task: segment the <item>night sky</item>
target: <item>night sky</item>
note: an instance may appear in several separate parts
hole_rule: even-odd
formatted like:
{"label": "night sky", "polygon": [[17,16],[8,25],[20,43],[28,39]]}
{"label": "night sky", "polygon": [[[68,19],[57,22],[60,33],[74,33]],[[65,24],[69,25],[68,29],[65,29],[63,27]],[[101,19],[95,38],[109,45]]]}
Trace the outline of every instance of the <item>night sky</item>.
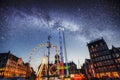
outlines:
{"label": "night sky", "polygon": [[[39,44],[46,43],[48,35],[52,35],[51,42],[51,43],[58,46],[59,48],[59,39],[57,27],[61,26],[65,28],[65,30],[66,44],[68,56],[68,61],[73,61],[77,64],[79,58],[81,64],[83,63],[85,58],[89,58],[89,54],[87,46],[87,42],[88,42],[95,39],[103,37],[107,43],[110,49],[113,44],[116,47],[120,47],[120,10],[119,5],[120,1],[118,0],[0,0],[0,53],[10,51],[17,56],[22,57],[25,62],[27,62],[30,54],[35,47]],[[42,52],[47,52],[47,48]]]}

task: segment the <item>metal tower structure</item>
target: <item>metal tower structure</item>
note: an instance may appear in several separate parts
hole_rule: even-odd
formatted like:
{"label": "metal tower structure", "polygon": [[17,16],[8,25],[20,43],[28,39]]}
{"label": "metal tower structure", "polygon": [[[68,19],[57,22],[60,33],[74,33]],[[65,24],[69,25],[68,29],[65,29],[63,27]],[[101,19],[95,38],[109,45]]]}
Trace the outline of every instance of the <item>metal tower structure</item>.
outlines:
{"label": "metal tower structure", "polygon": [[63,36],[63,40],[64,48],[65,60],[66,72],[66,77],[70,76],[69,75],[68,64],[67,54],[66,45],[65,37],[64,30],[64,28],[62,32]]}
{"label": "metal tower structure", "polygon": [[48,43],[47,41],[48,45],[47,47],[48,49],[48,69],[47,73],[48,79],[49,80],[50,76],[49,75],[49,63],[50,51],[51,45],[50,40],[51,36],[48,36]]}
{"label": "metal tower structure", "polygon": [[[61,58],[62,70],[62,75],[64,75],[64,62],[63,53],[63,49],[64,48],[65,59],[65,63],[67,64],[65,64],[66,68],[65,66],[66,70],[66,77],[68,77],[69,76],[68,65],[67,52],[66,47],[65,36],[64,32],[64,28],[60,27],[58,28],[59,32],[59,36],[60,48],[60,54]],[[63,47],[62,49],[62,45]],[[62,41],[63,41],[63,42],[62,43]]]}
{"label": "metal tower structure", "polygon": [[59,27],[58,29],[59,31],[59,38],[60,50],[60,60],[61,58],[60,65],[62,66],[61,75],[64,76],[64,64],[63,51],[63,46],[62,48],[63,45],[62,40],[61,29],[63,29]]}

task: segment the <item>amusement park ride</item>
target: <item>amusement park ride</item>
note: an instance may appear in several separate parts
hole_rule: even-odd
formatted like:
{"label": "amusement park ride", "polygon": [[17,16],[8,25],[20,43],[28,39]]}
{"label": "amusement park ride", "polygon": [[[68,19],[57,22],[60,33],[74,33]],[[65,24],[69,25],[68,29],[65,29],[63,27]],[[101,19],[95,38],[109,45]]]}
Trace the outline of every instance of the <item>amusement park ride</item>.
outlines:
{"label": "amusement park ride", "polygon": [[[69,69],[68,65],[67,56],[66,45],[65,41],[64,28],[60,27],[58,28],[59,34],[59,38],[60,48],[59,48],[56,46],[50,43],[50,40],[51,36],[48,36],[48,42],[43,44],[38,45],[37,47],[33,49],[32,53],[30,54],[29,61],[30,65],[31,63],[31,59],[34,54],[35,54],[38,49],[42,47],[46,47],[48,48],[48,52],[47,56],[44,56],[41,61],[40,65],[38,66],[38,70],[36,72],[36,80],[43,80],[43,78],[47,78],[47,80],[53,80],[54,77],[60,78],[60,79],[64,80],[65,77],[69,77],[69,72],[68,67]],[[50,48],[54,48],[56,52],[55,56],[55,60],[56,60],[55,64],[50,64],[49,60],[50,56]],[[64,63],[63,50],[64,52],[65,57],[65,61]],[[60,55],[60,60],[59,58]],[[65,62],[65,66],[64,64]]]}

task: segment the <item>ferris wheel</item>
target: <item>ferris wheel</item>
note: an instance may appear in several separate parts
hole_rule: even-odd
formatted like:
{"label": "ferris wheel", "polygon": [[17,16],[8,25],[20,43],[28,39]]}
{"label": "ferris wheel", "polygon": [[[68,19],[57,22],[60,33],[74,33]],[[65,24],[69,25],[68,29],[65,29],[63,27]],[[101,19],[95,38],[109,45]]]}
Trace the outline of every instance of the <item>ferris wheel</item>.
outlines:
{"label": "ferris wheel", "polygon": [[[47,75],[48,65],[48,57],[45,53],[44,55],[45,51],[44,52],[40,51],[43,50],[50,45],[47,43],[43,43],[45,44],[40,44],[36,47],[35,47],[29,57],[29,62],[31,66],[31,68],[32,66],[35,71],[37,76],[40,78],[43,76],[46,76]],[[49,74],[51,75],[55,75],[59,73],[59,70],[56,68],[59,66],[59,62],[58,62],[55,64],[51,63],[49,66]],[[51,48],[55,50],[51,50],[54,51],[51,53],[55,53],[51,55],[54,55],[51,57],[53,60],[53,56],[57,55],[59,55],[59,48],[56,46],[50,43]],[[42,79],[37,79],[40,80]]]}

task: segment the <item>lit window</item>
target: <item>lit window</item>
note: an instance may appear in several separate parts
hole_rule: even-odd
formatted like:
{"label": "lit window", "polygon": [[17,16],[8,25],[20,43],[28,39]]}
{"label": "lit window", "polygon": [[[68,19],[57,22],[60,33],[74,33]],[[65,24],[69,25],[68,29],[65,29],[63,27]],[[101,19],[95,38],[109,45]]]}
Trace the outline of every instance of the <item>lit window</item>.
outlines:
{"label": "lit window", "polygon": [[91,48],[94,48],[92,44]]}
{"label": "lit window", "polygon": [[100,46],[103,46],[103,43],[100,43]]}
{"label": "lit window", "polygon": [[119,54],[116,54],[116,57],[119,57]]}
{"label": "lit window", "polygon": [[95,46],[98,47],[97,43]]}

